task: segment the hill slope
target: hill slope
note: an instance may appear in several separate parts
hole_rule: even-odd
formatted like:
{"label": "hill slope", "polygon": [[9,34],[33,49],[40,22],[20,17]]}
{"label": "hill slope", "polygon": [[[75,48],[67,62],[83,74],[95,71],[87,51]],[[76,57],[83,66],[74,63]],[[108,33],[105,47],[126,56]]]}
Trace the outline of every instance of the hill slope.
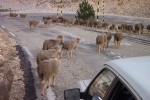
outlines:
{"label": "hill slope", "polygon": [[[104,5],[105,7],[104,12],[107,13],[112,14],[125,15],[130,16],[145,17],[150,18],[150,0],[104,0]],[[57,10],[57,8],[58,0],[0,0],[0,5],[1,3],[2,8],[10,8],[12,9],[26,11],[24,10],[37,11],[43,11],[56,12]],[[78,10],[78,4],[82,1],[80,0],[61,0],[64,2],[63,7],[63,11],[66,12],[76,12],[77,8]],[[97,8],[97,0],[88,0],[94,7],[95,11]],[[100,0],[100,11],[102,11],[102,7],[103,5],[102,0]]]}

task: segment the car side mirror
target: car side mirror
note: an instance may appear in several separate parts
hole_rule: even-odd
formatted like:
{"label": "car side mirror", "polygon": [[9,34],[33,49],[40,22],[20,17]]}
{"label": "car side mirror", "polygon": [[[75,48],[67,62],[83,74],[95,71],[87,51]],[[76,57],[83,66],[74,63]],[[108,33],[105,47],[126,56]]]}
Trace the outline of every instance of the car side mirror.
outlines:
{"label": "car side mirror", "polygon": [[64,99],[67,100],[80,100],[80,89],[79,88],[75,88],[73,89],[69,89],[64,91]]}

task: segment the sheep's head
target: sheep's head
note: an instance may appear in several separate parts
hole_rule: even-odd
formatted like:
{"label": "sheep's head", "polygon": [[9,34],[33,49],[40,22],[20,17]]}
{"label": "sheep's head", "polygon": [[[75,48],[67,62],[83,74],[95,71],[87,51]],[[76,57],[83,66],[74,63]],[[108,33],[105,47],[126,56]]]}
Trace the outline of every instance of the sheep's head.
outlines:
{"label": "sheep's head", "polygon": [[57,44],[54,48],[56,51],[61,52],[62,47],[58,45]]}
{"label": "sheep's head", "polygon": [[80,41],[80,39],[78,38],[76,38],[77,43],[81,42]]}
{"label": "sheep's head", "polygon": [[58,41],[59,39],[62,43],[63,39],[63,35],[58,35],[57,37]]}

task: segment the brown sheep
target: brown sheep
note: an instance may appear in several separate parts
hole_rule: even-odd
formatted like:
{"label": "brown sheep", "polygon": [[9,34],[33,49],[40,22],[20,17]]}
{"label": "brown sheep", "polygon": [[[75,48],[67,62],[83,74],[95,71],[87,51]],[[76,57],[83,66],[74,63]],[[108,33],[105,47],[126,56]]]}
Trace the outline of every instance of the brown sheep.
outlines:
{"label": "brown sheep", "polygon": [[144,27],[145,26],[141,23],[137,24],[135,24],[135,32],[138,32],[139,36],[143,31]]}
{"label": "brown sheep", "polygon": [[58,18],[54,17],[52,17],[52,22],[54,23],[58,22]]}
{"label": "brown sheep", "polygon": [[36,61],[37,59],[37,64],[40,64],[38,63],[44,60],[47,60],[51,58],[56,58],[61,57],[62,53],[61,55],[61,47],[57,45],[52,49],[47,50],[43,50],[38,53],[37,52],[37,57]]}
{"label": "brown sheep", "polygon": [[19,14],[21,18],[25,18],[27,15],[28,14]]}
{"label": "brown sheep", "polygon": [[49,27],[47,26],[50,25],[51,21],[52,20],[43,20],[45,27]]}
{"label": "brown sheep", "polygon": [[126,25],[127,24],[121,24],[121,26],[120,26],[122,31],[125,32],[126,28],[125,29]]}
{"label": "brown sheep", "polygon": [[121,32],[117,32],[116,34],[115,32],[114,39],[115,47],[118,48],[120,47],[120,44],[123,38],[123,33]]}
{"label": "brown sheep", "polygon": [[96,44],[98,53],[100,53],[100,50],[105,50],[105,48],[107,41],[107,35],[105,34],[101,35],[98,35],[96,38]]}
{"label": "brown sheep", "polygon": [[150,32],[150,24],[148,25],[147,26],[148,33],[150,36],[149,30]]}
{"label": "brown sheep", "polygon": [[47,50],[52,48],[57,45],[61,45],[63,41],[63,37],[64,36],[60,35],[56,37],[58,38],[56,39],[45,40],[43,44],[43,50]]}
{"label": "brown sheep", "polygon": [[63,55],[63,50],[68,50],[67,55],[68,53],[68,59],[71,58],[72,58],[72,50],[75,49],[77,50],[77,45],[79,44],[80,40],[81,39],[77,38],[73,41],[64,41],[62,44],[62,53]]}
{"label": "brown sheep", "polygon": [[111,26],[110,24],[109,30],[114,30],[116,26],[114,25],[116,24],[112,24]]}
{"label": "brown sheep", "polygon": [[36,27],[39,23],[39,21],[34,20],[30,20],[32,21],[29,21],[29,26],[31,30],[32,27]]}
{"label": "brown sheep", "polygon": [[10,17],[17,17],[19,15],[16,13],[10,13]]}
{"label": "brown sheep", "polygon": [[50,58],[52,59],[42,61],[38,64],[37,69],[38,75],[41,80],[41,86],[42,90],[41,88],[42,91],[41,92],[43,96],[45,95],[45,91],[47,87],[51,86],[55,86],[55,78],[59,71],[60,67],[60,59],[58,58]]}
{"label": "brown sheep", "polygon": [[138,23],[141,25],[141,33],[143,33],[144,25],[142,23]]}
{"label": "brown sheep", "polygon": [[48,16],[47,17],[43,17],[43,21],[46,20],[51,20],[52,18]]}
{"label": "brown sheep", "polygon": [[66,25],[70,26],[74,25],[74,20],[72,19],[66,19],[65,22]]}
{"label": "brown sheep", "polygon": [[90,18],[87,22],[87,27],[89,27],[93,28],[94,27],[94,23],[95,19],[94,18]]}
{"label": "brown sheep", "polygon": [[110,32],[106,32],[107,38],[107,43],[106,47],[108,48],[110,40],[111,40],[112,36]]}
{"label": "brown sheep", "polygon": [[74,25],[80,25],[80,22],[77,18],[74,22]]}
{"label": "brown sheep", "polygon": [[102,23],[102,28],[106,29],[109,25],[109,24],[105,22],[106,23]]}
{"label": "brown sheep", "polygon": [[9,100],[9,94],[11,90],[13,79],[14,81],[14,75],[12,71],[10,70],[9,70],[5,73],[4,80],[0,80],[0,100]]}
{"label": "brown sheep", "polygon": [[87,22],[89,21],[83,20],[79,20],[80,25],[79,23],[79,25],[83,26],[87,26]]}
{"label": "brown sheep", "polygon": [[134,30],[133,25],[126,25],[126,30],[128,30],[130,34],[131,36],[133,31]]}
{"label": "brown sheep", "polygon": [[99,29],[102,28],[102,22],[100,21],[94,21],[94,27]]}
{"label": "brown sheep", "polygon": [[64,18],[62,17],[58,17],[58,22],[63,23],[64,22]]}

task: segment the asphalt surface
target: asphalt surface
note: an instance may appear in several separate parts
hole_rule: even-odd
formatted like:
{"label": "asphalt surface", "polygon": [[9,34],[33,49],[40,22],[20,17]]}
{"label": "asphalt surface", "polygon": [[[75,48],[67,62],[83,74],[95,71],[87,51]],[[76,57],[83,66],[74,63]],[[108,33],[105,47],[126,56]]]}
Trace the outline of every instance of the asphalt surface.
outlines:
{"label": "asphalt surface", "polygon": [[[129,57],[145,56],[150,55],[150,46],[137,43],[133,41],[129,41],[128,39],[123,39],[121,46],[119,49],[114,48],[114,46],[113,39],[111,39],[109,48],[105,51],[102,51],[99,55],[96,51],[95,40],[97,35],[99,34],[103,34],[102,30],[100,30],[94,29],[78,26],[73,26],[69,27],[62,24],[51,24],[48,28],[44,28],[44,26],[42,22],[35,28],[37,29],[30,29],[28,23],[28,21],[33,19],[42,20],[42,16],[47,16],[48,14],[42,15],[44,14],[29,14],[27,18],[23,19],[18,17],[16,18],[10,18],[9,16],[5,15],[1,17],[0,18],[0,25],[1,25],[5,26],[6,30],[14,34],[16,38],[18,43],[23,47],[25,47],[26,51],[30,53],[30,57],[29,57],[33,67],[33,71],[36,71],[36,62],[35,60],[37,52],[38,52],[42,49],[42,45],[44,41],[44,40],[49,39],[56,38],[56,36],[61,34],[64,36],[64,40],[71,40],[77,37],[78,37],[82,40],[78,46],[78,50],[77,51],[73,51],[73,58],[69,60],[67,57],[66,52],[64,52],[63,57],[61,63],[61,69],[57,77],[56,82],[56,87],[52,87],[53,92],[54,90],[55,96],[54,94],[50,95],[57,99],[55,100],[63,100],[63,91],[66,89],[73,88],[77,87],[77,81],[85,79],[92,79],[99,71],[103,66],[104,63],[110,60]],[[145,36],[139,36],[135,35],[138,39],[138,37],[149,40],[149,38]],[[112,17],[108,20],[119,21],[116,17]],[[37,87],[40,92],[40,88],[39,84],[36,84],[36,89]],[[36,80],[36,83],[40,83],[40,80]],[[124,21],[121,18],[120,21]],[[136,23],[135,20],[134,23]]]}

